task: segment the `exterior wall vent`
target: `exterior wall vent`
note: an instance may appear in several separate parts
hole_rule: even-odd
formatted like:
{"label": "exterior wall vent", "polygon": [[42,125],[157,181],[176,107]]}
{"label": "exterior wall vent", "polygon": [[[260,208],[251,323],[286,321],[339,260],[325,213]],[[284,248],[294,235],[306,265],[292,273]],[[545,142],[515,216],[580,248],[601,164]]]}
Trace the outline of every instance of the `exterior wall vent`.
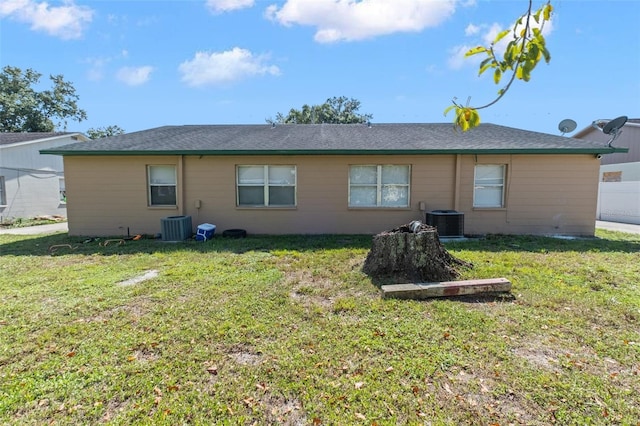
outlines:
{"label": "exterior wall vent", "polygon": [[182,241],[192,237],[192,223],[191,216],[170,216],[161,219],[161,237],[163,241]]}
{"label": "exterior wall vent", "polygon": [[436,227],[439,237],[464,237],[464,213],[458,212],[454,210],[435,210],[426,213],[426,221],[427,225]]}

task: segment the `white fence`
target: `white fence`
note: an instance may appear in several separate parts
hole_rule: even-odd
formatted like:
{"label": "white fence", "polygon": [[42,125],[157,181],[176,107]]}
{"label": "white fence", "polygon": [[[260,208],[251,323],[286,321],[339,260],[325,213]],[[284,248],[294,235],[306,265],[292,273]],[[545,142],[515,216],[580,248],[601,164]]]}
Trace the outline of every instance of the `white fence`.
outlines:
{"label": "white fence", "polygon": [[628,181],[626,182],[600,182],[597,213],[597,220],[636,224],[640,224],[640,181]]}

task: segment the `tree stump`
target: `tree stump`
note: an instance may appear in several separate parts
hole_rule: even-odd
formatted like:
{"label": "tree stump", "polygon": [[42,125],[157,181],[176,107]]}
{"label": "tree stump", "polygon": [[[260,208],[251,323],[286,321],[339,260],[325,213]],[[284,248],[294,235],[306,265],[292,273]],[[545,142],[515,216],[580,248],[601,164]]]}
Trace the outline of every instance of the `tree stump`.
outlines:
{"label": "tree stump", "polygon": [[368,254],[363,267],[363,272],[380,282],[384,281],[403,282],[431,282],[452,281],[460,276],[458,267],[473,267],[470,263],[460,260],[449,254],[440,242],[436,228],[414,221],[390,231],[385,231],[374,236],[371,250]]}

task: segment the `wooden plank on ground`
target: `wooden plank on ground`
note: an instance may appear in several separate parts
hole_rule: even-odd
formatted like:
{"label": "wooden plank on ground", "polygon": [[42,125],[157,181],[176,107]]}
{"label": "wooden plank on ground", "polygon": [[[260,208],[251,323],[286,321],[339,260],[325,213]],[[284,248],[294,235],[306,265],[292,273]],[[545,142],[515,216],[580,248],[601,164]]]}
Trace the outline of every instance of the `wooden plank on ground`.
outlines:
{"label": "wooden plank on ground", "polygon": [[483,293],[509,292],[511,289],[511,282],[505,278],[493,278],[489,279],[481,279],[456,281],[425,283],[416,283],[385,285],[381,286],[384,298],[411,299],[424,299],[438,297],[456,296],[469,295]]}

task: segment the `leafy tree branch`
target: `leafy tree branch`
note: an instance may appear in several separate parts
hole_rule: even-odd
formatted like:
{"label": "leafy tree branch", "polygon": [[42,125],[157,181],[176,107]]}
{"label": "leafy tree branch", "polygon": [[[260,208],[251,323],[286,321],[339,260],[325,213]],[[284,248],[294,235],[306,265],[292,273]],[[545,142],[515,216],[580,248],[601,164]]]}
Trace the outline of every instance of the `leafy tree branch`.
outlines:
{"label": "leafy tree branch", "polygon": [[87,118],[86,112],[78,107],[77,102],[79,98],[72,83],[65,81],[62,75],[50,75],[53,86],[51,90],[37,91],[34,88],[39,82],[42,75],[31,69],[22,70],[16,67],[5,66],[0,74],[0,132],[50,132],[59,128],[66,129],[67,120],[81,121]]}
{"label": "leafy tree branch", "polygon": [[125,130],[120,127],[116,125],[110,125],[105,127],[89,128],[86,133],[91,139],[96,139],[113,136],[123,134],[125,133]]}
{"label": "leafy tree branch", "polygon": [[359,114],[360,102],[356,99],[342,96],[329,98],[326,102],[320,105],[314,105],[310,106],[306,104],[299,109],[292,108],[287,115],[277,112],[276,119],[267,118],[266,121],[272,124],[316,124],[325,123],[340,124],[367,123],[373,116],[370,114]]}
{"label": "leafy tree branch", "polygon": [[[506,93],[517,78],[528,83],[531,77],[531,73],[542,59],[548,64],[551,58],[546,46],[546,41],[543,35],[544,24],[550,20],[553,8],[549,1],[533,13],[533,0],[529,0],[527,12],[520,17],[514,24],[512,28],[500,32],[488,47],[479,46],[471,49],[464,55],[468,57],[479,54],[488,56],[480,63],[478,76],[492,68],[494,84],[499,84],[505,74],[511,73],[507,84],[498,91],[498,96],[489,103],[479,106],[460,105],[455,98],[450,106],[444,110],[446,116],[451,110],[455,110],[454,127],[463,131],[470,130],[480,124],[480,116],[478,110],[487,108],[498,102]],[[514,38],[508,43],[501,59],[496,53],[496,45],[509,34]],[[536,26],[531,22],[535,20]]]}

